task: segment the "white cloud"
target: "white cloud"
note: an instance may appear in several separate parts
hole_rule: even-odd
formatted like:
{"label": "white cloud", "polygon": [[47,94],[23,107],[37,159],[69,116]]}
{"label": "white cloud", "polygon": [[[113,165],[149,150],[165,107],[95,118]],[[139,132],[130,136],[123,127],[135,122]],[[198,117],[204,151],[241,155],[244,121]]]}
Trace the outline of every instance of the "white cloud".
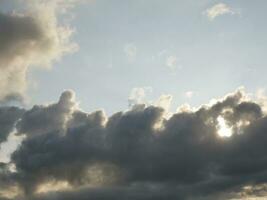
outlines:
{"label": "white cloud", "polygon": [[137,88],[133,88],[130,93],[128,100],[129,104],[130,107],[137,104],[143,104],[147,103],[147,100],[146,99],[147,95],[151,94],[153,90],[152,87],[135,87]]}
{"label": "white cloud", "polygon": [[231,8],[227,5],[223,3],[219,3],[215,5],[210,8],[207,9],[204,13],[210,20],[214,20],[216,17],[227,14],[232,14],[230,15],[236,14],[233,10],[232,8]]}
{"label": "white cloud", "polygon": [[170,113],[169,112],[173,98],[173,96],[168,94],[164,94],[160,96],[157,100],[153,100],[151,99],[151,95],[153,91],[153,88],[151,87],[137,87],[132,89],[128,98],[129,106],[130,107],[132,107],[139,104],[152,105],[163,108],[166,112],[166,113]]}
{"label": "white cloud", "polygon": [[188,112],[192,112],[197,109],[191,107],[190,104],[186,103],[181,105],[177,108],[177,111],[176,109],[177,113]]}
{"label": "white cloud", "polygon": [[194,92],[192,91],[189,91],[185,92],[185,97],[188,98],[192,98],[194,94]]}
{"label": "white cloud", "polygon": [[171,55],[172,56],[168,56],[166,59],[166,63],[165,63],[167,67],[171,69],[172,70],[174,70],[178,68],[179,67],[180,67],[178,63],[179,60],[177,56]]}
{"label": "white cloud", "polygon": [[155,103],[156,106],[164,108],[165,111],[169,111],[172,101],[173,98],[172,95],[161,95],[157,101]]}
{"label": "white cloud", "polygon": [[266,89],[264,88],[259,88],[256,92],[254,99],[256,100],[256,102],[262,106],[262,109],[264,113],[267,113],[267,100]]}
{"label": "white cloud", "polygon": [[137,53],[137,48],[134,44],[130,43],[131,44],[126,44],[124,47],[124,51],[126,55],[130,61],[134,61],[136,57]]}

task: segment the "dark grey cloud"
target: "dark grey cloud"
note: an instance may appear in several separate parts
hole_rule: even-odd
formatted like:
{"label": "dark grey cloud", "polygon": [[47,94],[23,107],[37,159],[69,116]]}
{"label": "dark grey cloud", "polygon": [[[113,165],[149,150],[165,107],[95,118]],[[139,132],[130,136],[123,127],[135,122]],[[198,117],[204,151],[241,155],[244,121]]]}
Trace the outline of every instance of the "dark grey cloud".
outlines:
{"label": "dark grey cloud", "polygon": [[4,97],[0,100],[0,105],[3,106],[19,105],[22,105],[20,104],[24,105],[25,101],[25,97],[18,93],[12,93],[10,94],[9,94]]}
{"label": "dark grey cloud", "polygon": [[36,105],[31,109],[26,112],[25,113],[22,118],[19,122],[17,126],[18,131],[20,134],[35,135],[39,134],[48,133],[52,131],[56,131],[63,132],[68,121],[76,105],[73,92],[69,91],[65,91],[61,96],[58,103],[52,104],[48,106],[40,106]]}
{"label": "dark grey cloud", "polygon": [[[245,94],[241,90],[231,94],[211,105],[202,106],[197,111],[179,112],[174,114],[168,119],[164,117],[164,109],[156,106],[135,105],[131,110],[116,113],[108,117],[101,111],[87,113],[80,110],[75,102],[73,91],[65,91],[57,103],[44,106],[35,106],[31,109],[24,112],[16,126],[18,133],[26,136],[19,148],[12,154],[11,161],[16,167],[16,171],[4,170],[3,180],[0,185],[4,185],[8,181],[20,189],[24,195],[20,198],[45,200],[56,199],[91,199],[133,199],[137,200],[160,199],[228,199],[234,197],[242,198],[241,194],[245,187],[255,187],[262,186],[261,195],[265,189],[264,185],[267,180],[266,138],[267,126],[267,118],[259,104],[245,98]],[[224,118],[227,124],[232,127],[233,135],[229,138],[223,138],[218,135],[218,116]],[[47,183],[51,185],[40,193],[40,188]],[[257,195],[257,189],[251,189],[253,195]],[[66,187],[56,185],[64,182]],[[51,190],[62,187],[56,191]]]}
{"label": "dark grey cloud", "polygon": [[[7,138],[11,131],[15,128],[15,124],[21,117],[24,112],[24,110],[16,107],[0,107],[0,143],[6,141]],[[1,151],[1,146],[0,149]]]}

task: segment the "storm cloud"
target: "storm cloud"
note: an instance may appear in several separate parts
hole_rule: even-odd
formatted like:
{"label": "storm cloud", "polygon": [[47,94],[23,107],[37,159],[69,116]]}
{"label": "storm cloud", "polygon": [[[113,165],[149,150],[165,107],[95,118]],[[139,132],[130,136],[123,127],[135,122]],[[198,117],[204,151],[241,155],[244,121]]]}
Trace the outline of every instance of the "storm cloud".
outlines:
{"label": "storm cloud", "polygon": [[[11,130],[15,130],[17,135],[25,135],[22,143],[12,155],[10,163],[2,163],[0,173],[1,192],[2,198],[17,199],[51,200],[70,199],[133,199],[137,200],[160,199],[221,199],[242,198],[244,194],[262,196],[266,192],[267,173],[266,144],[267,118],[261,105],[255,101],[248,99],[242,90],[238,90],[211,104],[204,105],[195,110],[179,111],[166,118],[165,111],[161,106],[137,104],[129,110],[115,113],[107,117],[103,111],[97,111],[90,113],[86,113],[79,108],[72,91],[63,92],[58,102],[48,105],[37,105],[30,109],[24,110],[14,107],[1,108],[1,118],[6,119],[1,121],[1,138],[5,139]],[[217,134],[220,127],[218,120],[219,116],[223,118],[228,126],[233,132],[231,137],[222,137]]]}

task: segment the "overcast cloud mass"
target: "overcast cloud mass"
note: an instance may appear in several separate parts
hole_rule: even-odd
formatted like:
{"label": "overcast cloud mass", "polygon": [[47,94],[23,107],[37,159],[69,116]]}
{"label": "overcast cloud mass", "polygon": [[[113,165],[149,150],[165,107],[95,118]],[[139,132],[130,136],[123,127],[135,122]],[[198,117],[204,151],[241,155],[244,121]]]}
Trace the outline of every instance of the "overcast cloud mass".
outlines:
{"label": "overcast cloud mass", "polygon": [[[169,200],[212,200],[267,199],[267,98],[262,90],[256,95],[247,92],[241,87],[221,98],[214,97],[211,101],[196,107],[191,107],[187,104],[180,105],[176,110],[171,109],[171,103],[175,100],[171,94],[163,94],[155,101],[147,99],[157,88],[149,86],[139,86],[133,87],[128,98],[128,109],[106,114],[103,109],[87,112],[80,105],[74,90],[64,90],[55,102],[36,105],[32,103],[25,106],[25,99],[30,99],[27,92],[32,85],[27,76],[36,68],[55,68],[56,64],[64,55],[78,50],[78,45],[71,39],[74,29],[71,25],[72,11],[80,1],[74,0],[24,0],[20,1],[12,0],[17,9],[0,12],[0,200]],[[199,14],[207,18],[208,23],[214,23],[220,16],[241,14],[225,3],[218,3],[205,8]],[[142,52],[134,42],[127,42],[122,49],[122,54],[127,57],[127,62],[133,66]],[[180,65],[181,59],[175,55],[168,55],[164,64],[174,73],[182,69]],[[183,94],[187,100],[197,97],[198,91],[189,90]],[[80,86],[85,88],[89,85],[95,85],[101,94],[101,87],[88,78],[87,83]],[[6,0],[0,1],[0,6],[6,7]],[[158,57],[164,56],[168,51],[162,50]],[[54,86],[48,84],[46,90],[52,90]],[[72,76],[75,76],[78,70],[74,67]],[[109,65],[111,71],[114,65]],[[110,91],[115,96],[116,91]],[[16,102],[23,103],[18,106]]]}
{"label": "overcast cloud mass", "polygon": [[[96,199],[194,199],[218,199],[243,198],[248,195],[253,196],[264,196],[266,191],[267,163],[265,152],[267,141],[266,133],[267,129],[267,118],[260,103],[249,99],[246,93],[240,89],[211,104],[202,106],[196,110],[179,111],[168,118],[164,117],[164,108],[151,105],[137,104],[130,110],[116,113],[108,117],[103,111],[87,113],[79,109],[73,91],[64,91],[57,102],[49,105],[37,105],[27,111],[16,107],[1,107],[1,114],[1,141],[5,140],[10,130],[15,130],[16,134],[26,136],[18,148],[12,155],[10,162],[1,164],[0,178],[0,193],[3,199]],[[218,136],[218,117],[225,119],[227,126],[232,128],[233,132],[230,138]]]}

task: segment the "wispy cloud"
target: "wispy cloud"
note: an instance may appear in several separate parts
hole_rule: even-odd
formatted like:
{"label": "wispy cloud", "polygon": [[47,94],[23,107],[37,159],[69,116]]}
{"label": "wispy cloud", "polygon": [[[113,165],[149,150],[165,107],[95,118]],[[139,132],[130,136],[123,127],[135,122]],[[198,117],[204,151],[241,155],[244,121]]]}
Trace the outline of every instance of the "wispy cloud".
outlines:
{"label": "wispy cloud", "polygon": [[237,13],[229,6],[223,3],[219,3],[207,9],[204,13],[210,20],[214,20],[217,17],[223,15],[229,14],[233,15]]}
{"label": "wispy cloud", "polygon": [[131,43],[127,44],[124,46],[124,51],[126,55],[129,60],[130,61],[134,61],[136,57],[137,53],[137,48],[135,44]]}
{"label": "wispy cloud", "polygon": [[147,95],[151,94],[153,90],[152,87],[146,86],[148,87],[136,87],[131,90],[128,100],[129,104],[129,106],[132,106],[136,104],[142,104],[147,103],[147,100],[146,99]]}
{"label": "wispy cloud", "polygon": [[186,91],[184,95],[186,98],[190,98],[189,99],[193,97],[194,93],[193,91],[188,91],[187,92]]}
{"label": "wispy cloud", "polygon": [[172,70],[181,69],[182,67],[181,63],[180,65],[180,60],[177,56],[173,55],[171,55],[167,57],[165,63],[168,68]]}

